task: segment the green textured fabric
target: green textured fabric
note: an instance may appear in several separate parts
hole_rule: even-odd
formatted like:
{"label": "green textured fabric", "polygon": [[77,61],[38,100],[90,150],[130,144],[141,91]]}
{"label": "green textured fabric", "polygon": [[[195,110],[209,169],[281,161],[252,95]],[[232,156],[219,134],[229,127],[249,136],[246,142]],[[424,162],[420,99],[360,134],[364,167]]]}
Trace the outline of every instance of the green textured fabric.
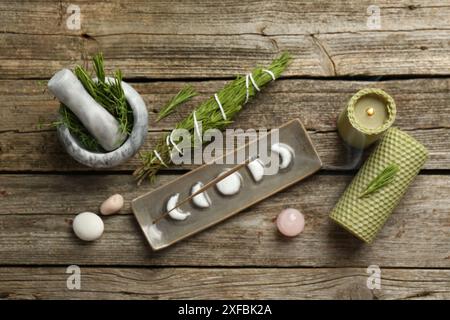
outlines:
{"label": "green textured fabric", "polygon": [[[331,213],[330,218],[359,238],[367,243],[371,243],[406,191],[408,186],[418,173],[428,157],[428,152],[423,145],[406,133],[396,128],[390,128],[381,139],[379,144],[361,168],[336,205]],[[392,163],[397,164],[400,168],[392,182],[371,194],[360,199],[360,196],[370,182],[385,168]]]}

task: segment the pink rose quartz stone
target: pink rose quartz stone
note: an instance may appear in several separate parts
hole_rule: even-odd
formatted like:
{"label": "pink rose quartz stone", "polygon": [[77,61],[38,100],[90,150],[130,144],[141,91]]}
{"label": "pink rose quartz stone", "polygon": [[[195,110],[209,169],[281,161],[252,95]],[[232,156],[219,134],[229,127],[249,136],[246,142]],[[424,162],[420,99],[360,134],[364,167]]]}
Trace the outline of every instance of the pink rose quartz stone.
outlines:
{"label": "pink rose quartz stone", "polygon": [[276,222],[277,227],[280,233],[286,236],[291,237],[296,236],[302,232],[304,228],[305,222],[303,214],[297,210],[292,208],[287,208],[282,211],[278,216]]}

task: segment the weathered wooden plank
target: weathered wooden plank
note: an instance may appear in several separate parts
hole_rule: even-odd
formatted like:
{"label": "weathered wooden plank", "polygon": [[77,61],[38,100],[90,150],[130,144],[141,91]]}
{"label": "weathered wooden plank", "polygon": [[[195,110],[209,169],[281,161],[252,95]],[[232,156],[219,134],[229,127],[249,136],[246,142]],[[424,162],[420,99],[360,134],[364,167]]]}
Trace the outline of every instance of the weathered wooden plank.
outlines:
{"label": "weathered wooden plank", "polygon": [[237,73],[247,72],[256,63],[267,63],[282,50],[290,50],[296,59],[286,74],[300,76],[326,76],[363,74],[367,75],[388,74],[447,74],[450,61],[448,57],[449,31],[445,23],[450,12],[448,0],[441,3],[427,1],[413,6],[407,1],[377,3],[381,11],[381,30],[371,30],[368,26],[368,6],[374,4],[369,1],[351,1],[337,5],[325,1],[305,3],[282,1],[268,1],[253,4],[231,1],[221,4],[210,1],[191,1],[169,5],[164,1],[129,1],[122,3],[72,1],[71,4],[79,4],[82,16],[80,30],[69,30],[66,25],[68,4],[36,1],[24,2],[20,4],[10,1],[1,2],[0,37],[0,77],[13,79],[22,78],[49,78],[57,69],[79,63],[95,52],[102,50],[113,68],[120,67],[128,77],[155,77],[159,78],[232,76]]}
{"label": "weathered wooden plank", "polygon": [[[436,78],[432,79],[397,80],[393,81],[347,81],[301,80],[292,79],[277,81],[271,84],[250,103],[246,106],[236,119],[234,127],[246,129],[251,128],[275,128],[295,117],[301,118],[307,129],[315,131],[329,131],[335,129],[336,118],[352,95],[364,87],[373,87],[380,88],[391,94],[396,101],[398,108],[397,125],[405,129],[430,129],[438,127],[450,127],[449,92],[450,78]],[[39,127],[43,124],[48,124],[56,120],[59,103],[46,89],[46,82],[32,80],[20,81],[0,80],[0,131],[31,131],[48,130],[47,126]],[[155,121],[159,109],[186,84],[178,82],[156,82],[136,83],[132,84],[141,94],[147,105],[149,113],[149,127],[151,131],[171,130],[176,122],[188,115],[198,104],[215,93],[228,82],[225,81],[190,82],[200,94],[178,109],[177,113],[157,123]]]}
{"label": "weathered wooden plank", "polygon": [[[67,155],[59,143],[55,132],[45,132],[19,133],[13,132],[1,133],[0,148],[0,171],[29,171],[49,172],[54,171],[83,171],[103,171],[99,169],[94,169],[81,165]],[[323,163],[323,168],[327,170],[348,170],[350,164],[359,157],[355,152],[349,151],[342,143],[337,132],[316,132],[310,131],[309,133]],[[430,158],[425,165],[424,169],[450,169],[450,129],[433,129],[431,130],[419,130],[409,131],[410,134],[425,144],[430,152]],[[123,164],[107,170],[116,171],[128,171],[133,170],[139,166],[141,162],[138,154],[135,157]],[[142,151],[149,150],[160,140],[161,133],[150,132]],[[199,166],[186,164],[173,169],[191,169]]]}
{"label": "weathered wooden plank", "polygon": [[131,296],[135,299],[369,299],[450,299],[449,270],[397,269],[381,269],[381,289],[368,289],[366,268],[346,268],[282,269],[266,268],[262,269],[246,268],[207,269],[199,268],[158,268],[154,269],[112,268],[97,268],[81,267],[81,290],[68,290],[66,283],[68,275],[65,267],[39,268],[19,268],[1,267],[0,272],[0,298],[9,299],[127,299]]}
{"label": "weathered wooden plank", "polygon": [[[317,33],[360,32],[367,31],[368,6],[374,4],[368,0],[358,1],[354,0],[337,3],[322,1],[309,2],[303,1],[250,1],[243,3],[237,0],[228,0],[220,3],[210,0],[185,0],[181,3],[177,1],[151,0],[130,0],[125,3],[121,2],[78,0],[68,3],[61,3],[43,0],[23,1],[4,0],[1,4],[3,18],[0,22],[1,29],[7,32],[33,32],[37,34],[78,34],[83,31],[89,31],[93,35],[123,34],[127,32],[150,34],[207,34],[211,35],[224,34],[250,34],[263,32],[267,35],[286,34],[292,35]],[[382,0],[377,2],[381,12],[382,30],[393,31],[428,29],[432,26],[444,29],[448,27],[445,20],[450,12],[449,1],[424,0],[413,4],[407,0],[396,1]],[[82,15],[82,30],[70,30],[65,27],[66,18],[70,14],[66,12],[69,4],[79,4]]]}
{"label": "weathered wooden plank", "polygon": [[[99,175],[74,176],[60,175],[2,175],[0,196],[2,201],[0,209],[0,260],[3,265],[16,264],[146,265],[219,266],[294,266],[365,267],[371,264],[387,267],[450,268],[450,250],[448,244],[450,219],[449,212],[450,176],[422,175],[416,179],[398,207],[372,245],[365,245],[329,220],[328,214],[352,177],[339,175],[315,175],[208,230],[159,252],[151,252],[129,208],[129,201],[135,197],[175,178],[175,176],[162,175],[155,185],[137,188],[130,176],[117,175],[111,176]],[[75,213],[83,211],[96,211],[100,203],[109,195],[118,192],[122,193],[127,201],[122,215],[105,218],[105,232],[102,238],[94,243],[87,244],[76,239],[72,232],[70,222]],[[273,220],[283,207],[294,207],[303,210],[306,218],[306,229],[302,235],[293,239],[284,239],[277,234]]]}
{"label": "weathered wooden plank", "polygon": [[[363,87],[370,86],[383,88],[395,97],[398,107],[398,117],[396,123],[399,127],[408,131],[430,149],[430,158],[425,167],[429,169],[450,169],[450,140],[449,79],[419,79],[414,80],[371,82],[299,80],[282,80],[271,85],[242,111],[231,128],[276,128],[291,119],[299,117],[308,129],[326,168],[333,168],[345,162],[347,153],[339,139],[335,130],[336,117],[354,92]],[[17,171],[21,170],[40,171],[88,170],[69,158],[60,147],[55,135],[46,125],[56,120],[58,104],[45,89],[45,84],[35,81],[0,81],[0,171]],[[151,133],[143,150],[150,149],[160,135],[157,131],[170,130],[176,122],[187,115],[201,101],[223,86],[224,81],[207,81],[192,83],[201,94],[184,106],[174,115],[158,123],[155,122],[156,114],[161,106],[182,87],[183,83],[173,82],[139,83],[134,85],[142,95],[148,106],[150,118],[149,123]],[[114,170],[129,170],[136,167],[140,161],[134,159]]]}

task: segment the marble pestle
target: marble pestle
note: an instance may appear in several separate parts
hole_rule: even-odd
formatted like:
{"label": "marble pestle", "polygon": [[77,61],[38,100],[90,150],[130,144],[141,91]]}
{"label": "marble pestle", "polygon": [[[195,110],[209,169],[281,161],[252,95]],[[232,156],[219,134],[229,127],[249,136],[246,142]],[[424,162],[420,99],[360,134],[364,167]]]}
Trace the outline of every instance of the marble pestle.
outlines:
{"label": "marble pestle", "polygon": [[85,127],[106,151],[111,151],[117,149],[124,141],[128,136],[121,131],[118,121],[104,108],[92,98],[75,75],[69,69],[62,69],[53,76],[48,83],[48,87],[51,93],[56,96],[58,100],[68,107],[77,117],[81,121]]}

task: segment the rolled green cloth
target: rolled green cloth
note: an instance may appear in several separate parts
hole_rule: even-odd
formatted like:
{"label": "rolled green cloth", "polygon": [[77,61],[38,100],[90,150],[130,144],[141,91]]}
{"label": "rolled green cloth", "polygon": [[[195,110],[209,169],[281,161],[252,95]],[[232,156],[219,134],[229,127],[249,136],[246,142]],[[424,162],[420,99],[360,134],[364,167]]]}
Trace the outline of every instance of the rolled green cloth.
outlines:
{"label": "rolled green cloth", "polygon": [[[330,214],[330,218],[359,238],[367,243],[371,243],[399,202],[409,185],[418,173],[428,158],[428,152],[424,146],[408,134],[396,128],[390,128],[381,139],[379,144],[363,165]],[[394,176],[392,181],[372,193],[362,196],[370,183],[386,168],[391,165],[396,165],[398,169]]]}

